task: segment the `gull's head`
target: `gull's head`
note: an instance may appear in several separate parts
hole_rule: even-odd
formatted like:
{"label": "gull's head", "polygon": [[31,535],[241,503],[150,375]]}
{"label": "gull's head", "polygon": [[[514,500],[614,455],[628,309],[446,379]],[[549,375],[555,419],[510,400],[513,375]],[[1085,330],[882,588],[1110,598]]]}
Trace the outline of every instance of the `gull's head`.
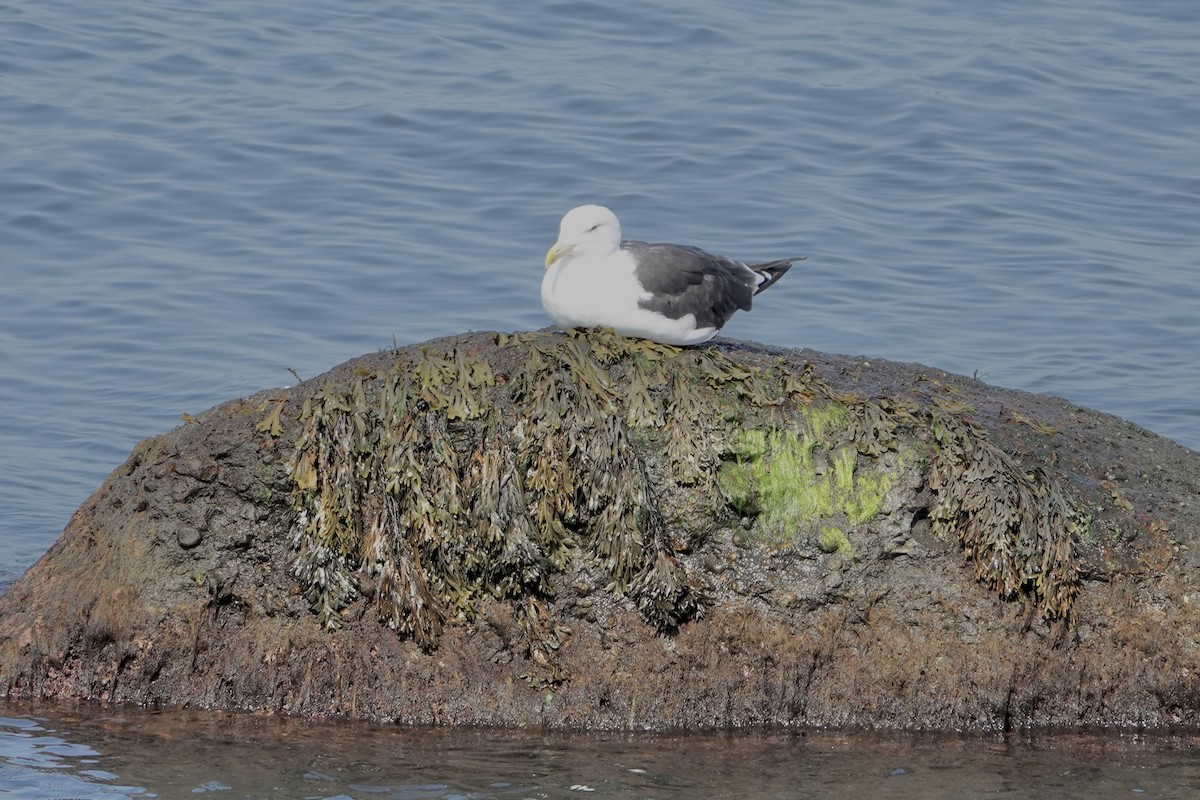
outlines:
{"label": "gull's head", "polygon": [[547,254],[545,263],[547,268],[567,255],[578,257],[607,256],[620,248],[621,236],[620,224],[615,214],[606,207],[595,205],[584,205],[572,209],[562,218],[558,239]]}

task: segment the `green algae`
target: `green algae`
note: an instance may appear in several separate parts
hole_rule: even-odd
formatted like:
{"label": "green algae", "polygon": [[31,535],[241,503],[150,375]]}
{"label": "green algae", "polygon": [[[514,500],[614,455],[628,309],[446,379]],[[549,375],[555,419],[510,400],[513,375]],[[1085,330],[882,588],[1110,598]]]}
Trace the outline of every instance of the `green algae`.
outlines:
{"label": "green algae", "polygon": [[830,517],[836,509],[829,474],[818,475],[814,463],[813,454],[819,440],[811,431],[785,429],[770,432],[767,437],[767,450],[763,457],[750,463],[753,483],[760,496],[762,522],[768,532],[777,539],[788,540],[794,537],[801,523]]}
{"label": "green algae", "polygon": [[733,460],[723,465],[717,478],[721,489],[735,511],[759,516],[759,530],[768,540],[780,545],[791,544],[797,536],[811,529],[815,522],[842,516],[854,525],[863,525],[878,515],[893,479],[890,472],[876,465],[860,468],[858,448],[842,442],[848,427],[847,409],[833,403],[803,408],[801,427],[742,430],[731,437],[728,448]]}
{"label": "green algae", "polygon": [[854,551],[851,543],[847,535],[841,528],[830,526],[823,526],[818,541],[818,546],[821,551],[828,554],[836,553],[852,559],[854,558]]}

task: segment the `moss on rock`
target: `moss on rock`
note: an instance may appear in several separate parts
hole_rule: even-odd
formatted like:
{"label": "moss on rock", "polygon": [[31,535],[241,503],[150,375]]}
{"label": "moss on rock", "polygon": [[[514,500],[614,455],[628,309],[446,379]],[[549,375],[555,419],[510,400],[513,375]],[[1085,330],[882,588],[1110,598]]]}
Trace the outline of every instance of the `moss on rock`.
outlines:
{"label": "moss on rock", "polygon": [[852,525],[863,525],[879,514],[896,472],[903,468],[907,456],[898,456],[886,464],[877,459],[860,469],[858,446],[849,438],[855,430],[848,425],[848,407],[829,402],[822,405],[803,408],[800,427],[738,430],[727,444],[731,460],[722,466],[716,479],[729,504],[740,513],[759,517],[758,531],[776,545],[786,546],[824,520],[843,517]]}
{"label": "moss on rock", "polygon": [[851,543],[847,535],[841,528],[829,526],[822,526],[819,541],[819,547],[822,552],[829,554],[837,553],[849,558],[854,558],[854,551]]}

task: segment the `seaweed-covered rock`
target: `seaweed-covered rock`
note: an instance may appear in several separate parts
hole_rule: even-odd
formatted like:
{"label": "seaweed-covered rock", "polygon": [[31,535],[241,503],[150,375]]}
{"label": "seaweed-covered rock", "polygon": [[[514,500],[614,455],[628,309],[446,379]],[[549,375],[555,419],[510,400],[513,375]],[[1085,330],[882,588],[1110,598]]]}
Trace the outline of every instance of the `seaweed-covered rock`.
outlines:
{"label": "seaweed-covered rock", "polygon": [[762,724],[991,729],[1037,725],[1163,725],[1199,722],[1196,538],[1200,456],[1112,417],[920,367],[727,342],[684,350],[597,333],[476,334],[365,356],[300,385],[221,405],[140,446],[75,515],[56,545],[0,599],[0,693],[15,699],[67,698],[432,723],[655,728]]}

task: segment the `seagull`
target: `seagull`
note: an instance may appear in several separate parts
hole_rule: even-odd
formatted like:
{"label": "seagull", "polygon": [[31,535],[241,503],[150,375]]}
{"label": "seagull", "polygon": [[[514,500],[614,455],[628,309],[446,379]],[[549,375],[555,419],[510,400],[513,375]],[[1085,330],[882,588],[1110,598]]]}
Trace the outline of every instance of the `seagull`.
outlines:
{"label": "seagull", "polygon": [[610,209],[597,205],[582,205],[571,210],[562,218],[558,239],[547,253],[541,292],[543,306],[552,321],[559,327],[608,327],[625,336],[644,338],[670,345],[692,345],[711,340],[737,310],[750,310],[753,297],[778,281],[799,257],[748,265],[735,259],[709,253],[693,246],[622,240],[620,221]]}

